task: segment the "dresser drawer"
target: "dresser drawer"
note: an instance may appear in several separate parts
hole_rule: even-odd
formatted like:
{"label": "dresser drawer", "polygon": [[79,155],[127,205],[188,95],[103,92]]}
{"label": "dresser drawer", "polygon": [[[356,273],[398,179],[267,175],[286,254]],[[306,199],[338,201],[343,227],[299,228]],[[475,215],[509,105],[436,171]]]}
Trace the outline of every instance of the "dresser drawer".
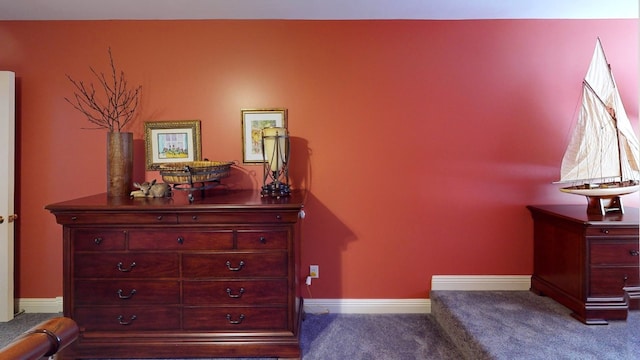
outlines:
{"label": "dresser drawer", "polygon": [[100,254],[80,253],[76,253],[74,257],[74,276],[77,278],[133,278],[140,277],[144,278],[175,277],[179,277],[179,255],[167,253],[162,254],[154,253],[106,253]]}
{"label": "dresser drawer", "polygon": [[179,304],[180,300],[180,287],[178,281],[140,280],[74,280],[74,297],[76,305],[140,305],[163,304]]}
{"label": "dresser drawer", "polygon": [[79,213],[75,214],[71,213],[66,213],[60,214],[57,218],[58,222],[62,224],[74,225],[75,224],[98,224],[102,225],[111,224],[119,224],[123,225],[130,224],[177,224],[177,214],[174,213],[164,212],[151,213],[147,212],[125,213],[103,212],[92,212],[91,214],[85,213]]}
{"label": "dresser drawer", "polygon": [[298,212],[268,211],[230,211],[228,212],[191,213],[178,214],[178,223],[183,224],[238,224],[261,223],[273,224],[282,223],[295,223],[298,218]]}
{"label": "dresser drawer", "polygon": [[213,331],[222,330],[231,331],[254,330],[267,330],[272,331],[287,330],[287,311],[286,307],[230,307],[226,308],[204,307],[185,307],[183,310],[183,325],[185,330],[209,330]]}
{"label": "dresser drawer", "polygon": [[218,278],[253,277],[283,277],[287,276],[287,253],[283,252],[248,253],[231,252],[219,254],[212,253],[202,254],[183,254],[183,277],[190,278],[210,278],[214,277]]}
{"label": "dresser drawer", "polygon": [[75,251],[94,251],[117,250],[124,250],[125,246],[126,232],[121,230],[119,231],[95,229],[79,229],[77,230],[72,230],[73,248],[74,246]]}
{"label": "dresser drawer", "polygon": [[609,264],[628,265],[633,265],[640,266],[639,253],[640,244],[637,241],[636,242],[618,243],[592,243],[590,246],[590,263],[594,264],[611,265]]}
{"label": "dresser drawer", "polygon": [[283,305],[287,303],[287,283],[286,279],[279,279],[277,280],[241,281],[236,280],[222,281],[185,281],[183,284],[183,303],[187,305],[243,305],[266,304],[281,304]]}
{"label": "dresser drawer", "polygon": [[134,250],[225,250],[229,250],[233,248],[233,230],[221,230],[211,231],[201,230],[197,231],[183,230],[147,230],[140,231],[129,231],[129,249]]}
{"label": "dresser drawer", "polygon": [[74,319],[82,331],[110,330],[125,331],[160,330],[178,330],[180,327],[180,310],[178,307],[162,306],[138,306],[106,307],[95,306],[85,307],[81,306],[75,308]]}
{"label": "dresser drawer", "polygon": [[272,230],[266,230],[262,231],[258,230],[237,230],[237,247],[239,250],[258,249],[279,249],[286,250],[288,246],[288,232],[285,230],[278,231]]}
{"label": "dresser drawer", "polygon": [[604,297],[611,296],[621,296],[624,294],[623,287],[629,285],[640,284],[640,269],[637,267],[591,267],[590,296],[600,296]]}
{"label": "dresser drawer", "polygon": [[636,227],[587,227],[586,232],[586,236],[601,236],[605,237],[618,236],[623,236],[627,235],[631,236],[635,234],[636,238],[639,234],[639,229]]}

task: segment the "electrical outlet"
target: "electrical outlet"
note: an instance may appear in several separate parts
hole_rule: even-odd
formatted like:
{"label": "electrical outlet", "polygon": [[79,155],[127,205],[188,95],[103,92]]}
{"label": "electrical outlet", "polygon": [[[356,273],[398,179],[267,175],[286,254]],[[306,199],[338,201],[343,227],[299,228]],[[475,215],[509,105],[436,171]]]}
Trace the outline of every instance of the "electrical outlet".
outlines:
{"label": "electrical outlet", "polygon": [[310,265],[309,272],[309,276],[312,278],[319,278],[319,265]]}

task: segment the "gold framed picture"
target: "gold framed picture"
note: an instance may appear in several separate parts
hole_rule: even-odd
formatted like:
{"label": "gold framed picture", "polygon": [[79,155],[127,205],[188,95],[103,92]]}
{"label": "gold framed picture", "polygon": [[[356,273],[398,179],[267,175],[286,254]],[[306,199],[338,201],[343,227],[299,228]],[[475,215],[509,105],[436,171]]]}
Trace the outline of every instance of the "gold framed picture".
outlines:
{"label": "gold framed picture", "polygon": [[262,129],[269,127],[287,127],[287,109],[279,108],[273,109],[245,109],[241,110],[242,125],[243,163],[260,163],[264,162],[262,153],[261,138]]}
{"label": "gold framed picture", "polygon": [[146,170],[158,170],[162,164],[184,162],[200,161],[202,159],[201,150],[201,132],[199,120],[187,120],[183,121],[169,121],[145,122],[144,126],[145,130]]}

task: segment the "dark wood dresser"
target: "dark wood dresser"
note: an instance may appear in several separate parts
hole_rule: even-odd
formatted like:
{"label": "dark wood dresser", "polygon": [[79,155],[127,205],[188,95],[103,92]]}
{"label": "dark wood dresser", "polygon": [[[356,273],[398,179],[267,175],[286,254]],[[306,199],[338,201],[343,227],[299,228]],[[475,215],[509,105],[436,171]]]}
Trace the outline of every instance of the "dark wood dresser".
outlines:
{"label": "dark wood dresser", "polygon": [[640,285],[639,238],[639,214],[636,208],[625,208],[625,214],[589,215],[586,211],[586,206],[576,205],[551,205],[547,206],[528,206],[533,218],[534,228],[534,269],[531,281],[531,290],[537,294],[549,296],[573,311],[572,316],[587,324],[607,324],[607,320],[623,320],[627,318],[629,308],[637,308],[637,300],[630,300],[625,294],[625,289]]}
{"label": "dark wood dresser", "polygon": [[301,358],[299,341],[302,303],[298,288],[300,225],[299,214],[303,206],[304,192],[294,192],[289,198],[261,198],[259,192],[220,190],[190,202],[184,192],[175,190],[173,198],[146,199],[109,198],[104,194],[48,205],[59,224],[63,225],[64,268],[64,315],[76,321],[80,329],[79,338],[58,356],[63,359],[98,358],[169,358],[262,357]]}

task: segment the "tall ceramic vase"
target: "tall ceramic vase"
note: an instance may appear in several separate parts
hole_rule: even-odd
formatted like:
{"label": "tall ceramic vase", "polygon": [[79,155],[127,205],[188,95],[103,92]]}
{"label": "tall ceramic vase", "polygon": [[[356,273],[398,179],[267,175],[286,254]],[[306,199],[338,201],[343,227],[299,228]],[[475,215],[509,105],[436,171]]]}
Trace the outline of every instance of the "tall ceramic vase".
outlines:
{"label": "tall ceramic vase", "polygon": [[107,197],[116,197],[129,196],[132,185],[133,163],[133,133],[127,132],[107,132]]}

